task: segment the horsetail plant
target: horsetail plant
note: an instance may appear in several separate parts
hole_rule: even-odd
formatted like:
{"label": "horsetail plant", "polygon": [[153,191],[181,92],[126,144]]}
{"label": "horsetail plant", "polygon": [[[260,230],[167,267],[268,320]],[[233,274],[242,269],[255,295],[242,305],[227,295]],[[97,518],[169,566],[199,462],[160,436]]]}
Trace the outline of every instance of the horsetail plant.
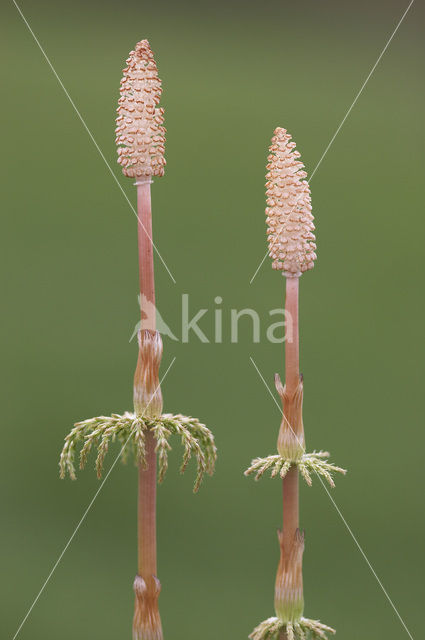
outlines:
{"label": "horsetail plant", "polygon": [[326,633],[335,633],[334,629],[316,620],[311,620],[304,617],[302,562],[304,547],[304,532],[299,529],[299,472],[310,486],[312,473],[322,476],[333,488],[334,484],[332,473],[337,472],[345,474],[345,470],[328,462],[329,453],[321,451],[306,454],[302,413],[303,393],[303,379],[299,371],[298,297],[300,275],[314,266],[316,246],[309,185],[305,179],[307,175],[295,144],[285,129],[276,127],[269,150],[266,189],[267,201],[266,216],[269,253],[273,260],[272,267],[282,272],[286,279],[285,314],[288,329],[285,342],[285,383],[283,387],[279,374],[275,374],[275,385],[283,406],[282,418],[277,443],[277,454],[253,460],[245,475],[255,474],[255,479],[259,479],[266,471],[270,471],[272,477],[281,477],[283,485],[283,529],[278,531],[280,550],[280,559],[276,576],[274,606],[276,615],[260,623],[249,636],[253,640],[286,640],[327,639]]}
{"label": "horsetail plant", "polygon": [[198,490],[205,472],[212,475],[217,454],[213,436],[207,427],[195,418],[162,413],[162,397],[159,380],[159,369],[162,353],[162,340],[155,323],[155,298],[150,184],[153,176],[163,176],[165,163],[164,153],[165,131],[163,124],[163,109],[158,106],[162,90],[153,55],[147,40],[141,40],[129,55],[121,83],[116,132],[117,136],[118,160],[126,177],[134,178],[137,189],[137,204],[141,321],[138,336],[139,350],[133,389],[134,411],[93,418],[77,423],[66,438],[60,459],[60,472],[62,479],[67,473],[75,479],[74,461],[76,448],[81,442],[80,468],[84,467],[91,449],[97,447],[96,469],[99,478],[110,442],[117,440],[121,446],[120,454],[124,462],[131,449],[138,465],[138,572],[134,581],[135,607],[133,622],[133,640],[162,640],[163,636],[158,604],[161,585],[157,577],[156,529],[156,502],[157,458],[159,465],[159,483],[163,480],[167,467],[170,435],[180,436],[184,449],[181,471],[185,470],[192,455],[197,459],[197,474],[193,491]]}

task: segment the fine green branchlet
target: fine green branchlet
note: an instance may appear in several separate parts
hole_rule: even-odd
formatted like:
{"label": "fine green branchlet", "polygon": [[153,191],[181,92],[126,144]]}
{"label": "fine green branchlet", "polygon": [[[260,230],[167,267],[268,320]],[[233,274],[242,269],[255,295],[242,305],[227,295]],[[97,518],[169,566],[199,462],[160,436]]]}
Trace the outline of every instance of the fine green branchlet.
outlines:
{"label": "fine green branchlet", "polygon": [[335,486],[332,473],[337,472],[345,475],[346,470],[329,463],[323,458],[328,458],[330,454],[324,451],[314,452],[310,453],[303,453],[300,459],[293,460],[283,457],[278,454],[269,456],[265,458],[257,458],[253,459],[250,466],[245,472],[246,477],[255,473],[255,480],[259,480],[266,471],[271,471],[271,477],[279,477],[283,479],[291,467],[296,465],[308,485],[311,486],[312,482],[311,474],[315,473],[321,476],[328,482],[331,487]]}
{"label": "fine green branchlet", "polygon": [[284,622],[277,617],[272,617],[265,620],[258,625],[248,637],[252,640],[279,640],[279,637],[282,632],[286,633],[288,640],[327,640],[327,633],[335,634],[335,630],[319,621],[309,619],[302,617],[296,622]]}
{"label": "fine green branchlet", "polygon": [[198,491],[205,473],[212,475],[216,458],[216,449],[211,431],[203,424],[194,418],[181,415],[163,414],[154,418],[149,418],[126,411],[123,415],[115,414],[93,418],[77,423],[66,437],[59,464],[61,478],[64,478],[67,472],[72,479],[76,478],[74,462],[77,445],[82,444],[80,455],[80,469],[84,468],[87,462],[88,456],[93,446],[97,447],[96,469],[98,477],[101,477],[104,459],[111,442],[118,441],[121,447],[121,455],[123,462],[127,460],[129,452],[133,450],[135,460],[143,465],[146,465],[145,436],[147,431],[151,430],[157,442],[156,451],[158,455],[159,469],[158,480],[162,483],[168,466],[168,452],[171,448],[169,441],[171,435],[180,436],[184,449],[183,460],[180,470],[184,472],[191,457],[195,457],[197,461],[197,473],[193,491]]}

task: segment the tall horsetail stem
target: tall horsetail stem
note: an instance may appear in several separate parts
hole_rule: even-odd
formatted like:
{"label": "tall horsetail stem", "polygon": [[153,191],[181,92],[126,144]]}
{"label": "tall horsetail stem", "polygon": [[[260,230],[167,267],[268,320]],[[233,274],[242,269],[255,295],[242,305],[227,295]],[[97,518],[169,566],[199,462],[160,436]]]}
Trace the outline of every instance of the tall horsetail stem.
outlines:
{"label": "tall horsetail stem", "polygon": [[316,247],[309,185],[305,179],[307,175],[295,144],[285,129],[278,128],[274,131],[268,157],[266,190],[267,200],[266,216],[269,251],[273,268],[282,272],[286,279],[285,313],[287,330],[285,345],[285,386],[281,382],[279,374],[275,374],[275,384],[283,406],[283,414],[277,441],[277,455],[254,459],[245,473],[259,478],[270,468],[272,477],[279,475],[282,480],[283,502],[283,527],[278,532],[280,555],[275,584],[275,616],[260,623],[250,635],[251,640],[303,640],[307,637],[326,639],[326,632],[334,633],[333,629],[315,620],[302,617],[304,608],[302,562],[304,547],[304,534],[299,527],[299,471],[310,485],[312,471],[320,474],[333,486],[332,472],[346,472],[324,460],[329,454],[322,452],[306,454],[302,413],[303,393],[303,382],[299,366],[299,278],[305,272],[313,268],[316,257]]}
{"label": "tall horsetail stem", "polygon": [[[118,161],[122,167],[124,175],[136,178],[137,198],[139,272],[141,311],[141,329],[138,334],[139,352],[134,381],[134,409],[136,414],[156,417],[162,413],[162,398],[159,383],[159,369],[162,353],[162,341],[155,325],[155,313],[147,310],[155,310],[155,293],[152,230],[151,195],[150,188],[152,176],[163,176],[165,163],[164,156],[165,130],[163,126],[163,110],[158,105],[162,91],[155,61],[147,40],[142,40],[129,55],[121,83],[117,122]],[[156,442],[152,431],[148,431],[145,440],[145,464],[139,462],[138,503],[138,573],[134,581],[135,607],[133,622],[133,640],[162,640],[163,635],[158,606],[158,599],[161,587],[157,574],[156,517],[156,487],[157,465]]]}
{"label": "tall horsetail stem", "polygon": [[196,418],[180,414],[162,413],[163,404],[159,380],[159,370],[162,354],[162,340],[155,323],[155,294],[152,233],[151,194],[152,177],[164,175],[164,156],[165,130],[163,126],[163,109],[158,106],[162,90],[153,54],[147,40],[141,40],[129,54],[121,83],[116,130],[118,161],[125,177],[134,178],[137,191],[138,244],[141,318],[138,340],[139,350],[133,388],[134,411],[91,418],[77,422],[65,439],[59,462],[61,479],[68,473],[72,480],[76,478],[75,461],[77,447],[81,444],[80,457],[80,468],[84,467],[93,448],[97,448],[96,469],[98,477],[101,477],[105,458],[111,443],[117,440],[121,447],[119,455],[124,463],[128,457],[129,451],[133,451],[138,467],[138,571],[133,585],[135,594],[135,608],[133,620],[133,640],[162,640],[163,636],[158,606],[158,599],[161,587],[157,574],[156,525],[157,458],[159,466],[158,482],[162,483],[168,467],[169,440],[172,435],[178,436],[183,446],[183,459],[180,470],[183,474],[192,456],[198,461],[194,492],[198,491],[205,473],[213,474],[217,455],[213,433]]}

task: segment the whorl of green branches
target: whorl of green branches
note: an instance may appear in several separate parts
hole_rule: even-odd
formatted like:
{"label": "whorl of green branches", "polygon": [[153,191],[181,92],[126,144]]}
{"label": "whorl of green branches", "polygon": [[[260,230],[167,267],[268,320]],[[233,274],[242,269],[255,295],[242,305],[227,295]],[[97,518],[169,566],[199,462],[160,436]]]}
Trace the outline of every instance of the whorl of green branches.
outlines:
{"label": "whorl of green branches", "polygon": [[168,466],[168,451],[172,449],[168,441],[171,435],[179,435],[184,448],[183,459],[180,471],[184,472],[191,457],[195,457],[197,461],[197,473],[193,492],[197,492],[205,473],[213,474],[216,458],[216,449],[211,431],[197,419],[181,415],[163,414],[155,418],[150,418],[125,411],[124,415],[114,414],[108,417],[102,416],[93,418],[77,423],[66,437],[59,464],[61,479],[68,473],[72,480],[76,478],[74,462],[77,447],[81,442],[80,461],[80,469],[85,467],[89,453],[94,445],[97,449],[96,467],[97,477],[101,477],[104,459],[111,443],[117,440],[121,447],[120,455],[123,461],[127,460],[129,453],[132,449],[136,461],[146,466],[145,438],[147,431],[151,431],[157,442],[156,447],[159,469],[158,480],[162,483]]}
{"label": "whorl of green branches", "polygon": [[328,458],[330,454],[324,451],[314,452],[312,453],[304,453],[300,458],[295,460],[283,457],[278,454],[269,456],[265,458],[257,458],[251,461],[251,465],[245,472],[245,476],[255,474],[255,480],[260,479],[266,471],[271,470],[271,477],[279,476],[281,478],[285,477],[291,466],[296,465],[309,486],[311,486],[312,482],[311,474],[315,473],[325,478],[331,487],[335,486],[332,474],[334,471],[345,475],[346,470],[329,463],[323,458]]}
{"label": "whorl of green branches", "polygon": [[279,640],[280,633],[285,632],[288,640],[327,640],[327,633],[335,633],[334,629],[315,620],[312,620],[301,617],[297,622],[284,622],[276,617],[271,617],[259,624],[249,636],[250,640]]}

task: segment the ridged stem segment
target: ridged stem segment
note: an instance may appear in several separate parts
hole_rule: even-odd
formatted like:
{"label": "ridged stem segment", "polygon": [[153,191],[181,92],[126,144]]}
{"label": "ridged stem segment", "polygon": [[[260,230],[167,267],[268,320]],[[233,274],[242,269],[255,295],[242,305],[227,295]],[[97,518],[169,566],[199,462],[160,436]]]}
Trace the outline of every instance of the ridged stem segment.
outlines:
{"label": "ridged stem segment", "polygon": [[[299,529],[299,479],[298,468],[295,464],[289,470],[282,482],[283,494],[283,529],[278,533],[280,546],[280,559],[276,578],[275,591],[275,605],[276,615],[285,622],[290,622],[298,619],[302,616],[303,610],[302,557],[304,545],[304,538]],[[286,289],[285,308],[287,325],[289,329],[285,345],[285,388],[281,390],[284,395],[284,413],[279,440],[283,432],[288,433],[294,440],[303,439],[300,394],[302,404],[302,389],[299,370],[299,348],[298,305],[299,277],[286,277]],[[281,632],[281,640],[286,640],[286,632]]]}
{"label": "ridged stem segment", "polygon": [[299,277],[286,277],[286,284],[285,311],[285,317],[289,320],[290,330],[288,338],[285,342],[285,381],[287,392],[290,397],[294,394],[298,386],[300,377],[299,362],[299,323],[298,318],[299,296]]}
{"label": "ridged stem segment", "polygon": [[[285,314],[292,328],[291,334],[285,342],[285,389],[287,396],[286,415],[283,420],[283,426],[293,434],[295,428],[291,421],[295,413],[293,407],[300,381],[299,362],[299,344],[298,311],[299,277],[286,277]],[[282,480],[283,492],[283,532],[282,539],[283,547],[289,549],[294,541],[296,532],[299,527],[299,496],[298,469],[294,465],[288,472],[287,476]]]}
{"label": "ridged stem segment", "polygon": [[[139,354],[134,383],[135,411],[149,415],[160,415],[162,407],[158,378],[158,371],[162,347],[159,334],[155,329],[155,316],[151,311],[155,306],[155,299],[150,186],[151,179],[142,177],[137,180],[138,239],[142,329],[139,334]],[[160,585],[157,575],[156,528],[156,484],[157,464],[155,448],[157,443],[151,431],[146,433],[146,465],[139,464],[138,503],[138,574],[134,582],[135,598],[135,612],[133,622],[133,640],[162,640],[162,630],[158,607]]]}
{"label": "ridged stem segment", "polygon": [[141,315],[142,327],[155,331],[155,317],[150,313],[146,320],[145,316],[148,308],[155,308],[155,289],[154,276],[153,253],[152,226],[151,199],[151,177],[141,177],[136,180],[137,194],[138,234],[139,264],[139,275],[141,299]]}

